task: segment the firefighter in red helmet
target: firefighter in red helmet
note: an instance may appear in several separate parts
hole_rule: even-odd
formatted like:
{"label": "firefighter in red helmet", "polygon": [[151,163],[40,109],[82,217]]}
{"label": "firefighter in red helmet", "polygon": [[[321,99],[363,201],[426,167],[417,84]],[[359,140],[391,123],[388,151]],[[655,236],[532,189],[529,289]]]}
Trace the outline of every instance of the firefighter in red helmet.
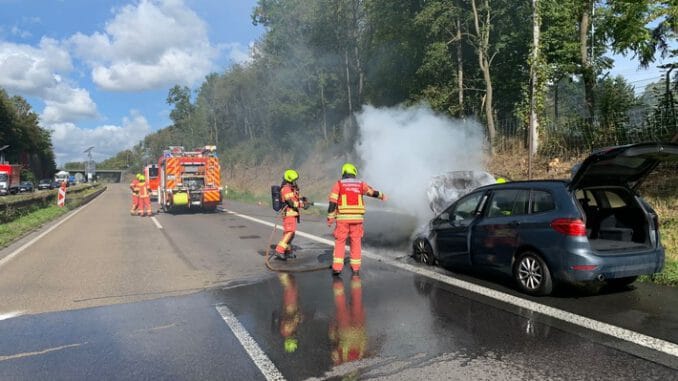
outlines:
{"label": "firefighter in red helmet", "polygon": [[346,239],[350,237],[350,265],[354,274],[359,275],[361,264],[361,241],[364,233],[363,226],[363,219],[365,212],[363,197],[365,195],[386,201],[385,193],[375,190],[366,183],[356,178],[358,169],[351,163],[345,163],[342,167],[342,178],[334,184],[329,197],[329,202],[327,222],[330,227],[336,222],[336,226],[334,231],[335,243],[332,267],[332,275],[341,275],[344,263]]}
{"label": "firefighter in red helmet", "polygon": [[289,169],[284,172],[281,188],[281,196],[284,206],[281,212],[283,220],[283,236],[276,246],[275,251],[276,258],[282,260],[295,257],[293,252],[291,243],[295,236],[295,234],[300,217],[300,208],[308,209],[310,202],[304,197],[300,197],[297,182],[299,175],[294,169]]}

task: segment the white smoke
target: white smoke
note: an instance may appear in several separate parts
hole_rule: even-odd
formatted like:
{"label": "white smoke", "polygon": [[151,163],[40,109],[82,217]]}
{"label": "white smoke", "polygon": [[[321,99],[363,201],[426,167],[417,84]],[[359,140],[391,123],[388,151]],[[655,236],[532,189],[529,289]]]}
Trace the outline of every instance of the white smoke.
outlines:
{"label": "white smoke", "polygon": [[449,171],[460,170],[484,170],[483,150],[484,134],[483,128],[478,122],[456,120],[434,112],[426,105],[409,107],[377,108],[367,105],[357,117],[360,137],[356,147],[361,165],[359,176],[377,190],[385,192],[389,199],[384,205],[397,208],[414,215],[421,224],[433,216],[428,204],[427,191],[433,177]]}

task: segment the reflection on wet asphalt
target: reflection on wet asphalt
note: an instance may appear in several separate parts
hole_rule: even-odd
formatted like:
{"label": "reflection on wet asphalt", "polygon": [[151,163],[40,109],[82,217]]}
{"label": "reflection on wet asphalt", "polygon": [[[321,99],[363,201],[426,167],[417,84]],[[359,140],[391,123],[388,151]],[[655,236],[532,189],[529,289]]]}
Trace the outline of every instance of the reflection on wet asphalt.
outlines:
{"label": "reflection on wet asphalt", "polygon": [[610,379],[675,379],[677,370],[616,349],[604,338],[596,338],[583,331],[570,331],[527,312],[495,307],[433,280],[369,260],[364,266],[360,278],[352,277],[347,268],[341,278],[330,277],[329,270],[292,274],[272,273],[262,281],[244,282],[187,296],[163,298],[159,300],[13,318],[0,322],[0,379],[210,379],[251,380],[264,378],[217,311],[216,306],[226,304],[286,379],[424,379],[560,379],[569,380]]}

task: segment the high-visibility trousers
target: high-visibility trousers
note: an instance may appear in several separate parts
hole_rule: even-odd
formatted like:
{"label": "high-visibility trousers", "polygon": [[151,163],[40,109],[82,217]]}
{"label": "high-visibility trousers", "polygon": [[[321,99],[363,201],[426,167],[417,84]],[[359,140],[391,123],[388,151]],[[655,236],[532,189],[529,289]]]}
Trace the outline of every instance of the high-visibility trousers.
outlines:
{"label": "high-visibility trousers", "polygon": [[334,232],[335,242],[332,268],[334,271],[341,272],[343,268],[344,262],[346,243],[346,239],[350,237],[350,265],[353,271],[358,271],[361,266],[361,241],[364,234],[363,223],[361,222],[353,222],[337,221]]}
{"label": "high-visibility trousers", "polygon": [[137,213],[139,216],[143,216],[145,211],[148,216],[152,215],[150,200],[150,197],[148,196],[145,197],[142,196],[138,197],[138,204]]}
{"label": "high-visibility trousers", "polygon": [[294,238],[297,227],[297,216],[291,217],[283,217],[283,235],[281,239],[278,243],[275,250],[279,254],[283,254],[291,248],[291,243]]}
{"label": "high-visibility trousers", "polygon": [[138,210],[138,206],[139,200],[138,195],[134,193],[132,193],[132,204],[130,212],[133,214]]}

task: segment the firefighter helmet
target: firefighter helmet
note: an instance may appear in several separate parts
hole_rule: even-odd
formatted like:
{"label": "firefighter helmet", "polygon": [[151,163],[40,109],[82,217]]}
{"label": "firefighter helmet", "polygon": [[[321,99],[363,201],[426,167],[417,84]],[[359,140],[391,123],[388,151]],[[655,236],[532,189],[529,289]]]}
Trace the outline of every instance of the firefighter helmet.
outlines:
{"label": "firefighter helmet", "polygon": [[137,180],[142,176],[141,173],[137,173],[135,176]]}
{"label": "firefighter helmet", "polygon": [[295,181],[299,178],[298,172],[292,169],[289,169],[284,172],[284,177],[283,175],[284,180],[290,183],[294,182]]}
{"label": "firefighter helmet", "polygon": [[356,167],[353,164],[349,163],[345,163],[342,167],[342,175],[346,175],[347,174],[351,175],[356,176],[358,171]]}
{"label": "firefighter helmet", "polygon": [[143,182],[144,180],[145,182],[145,176],[143,175],[139,175],[138,180]]}
{"label": "firefighter helmet", "polygon": [[287,337],[284,342],[284,346],[285,352],[290,353],[295,352],[298,347],[298,340],[292,337]]}
{"label": "firefighter helmet", "polygon": [[496,183],[500,184],[508,182],[507,181],[506,179],[502,177],[498,177],[496,180]]}

